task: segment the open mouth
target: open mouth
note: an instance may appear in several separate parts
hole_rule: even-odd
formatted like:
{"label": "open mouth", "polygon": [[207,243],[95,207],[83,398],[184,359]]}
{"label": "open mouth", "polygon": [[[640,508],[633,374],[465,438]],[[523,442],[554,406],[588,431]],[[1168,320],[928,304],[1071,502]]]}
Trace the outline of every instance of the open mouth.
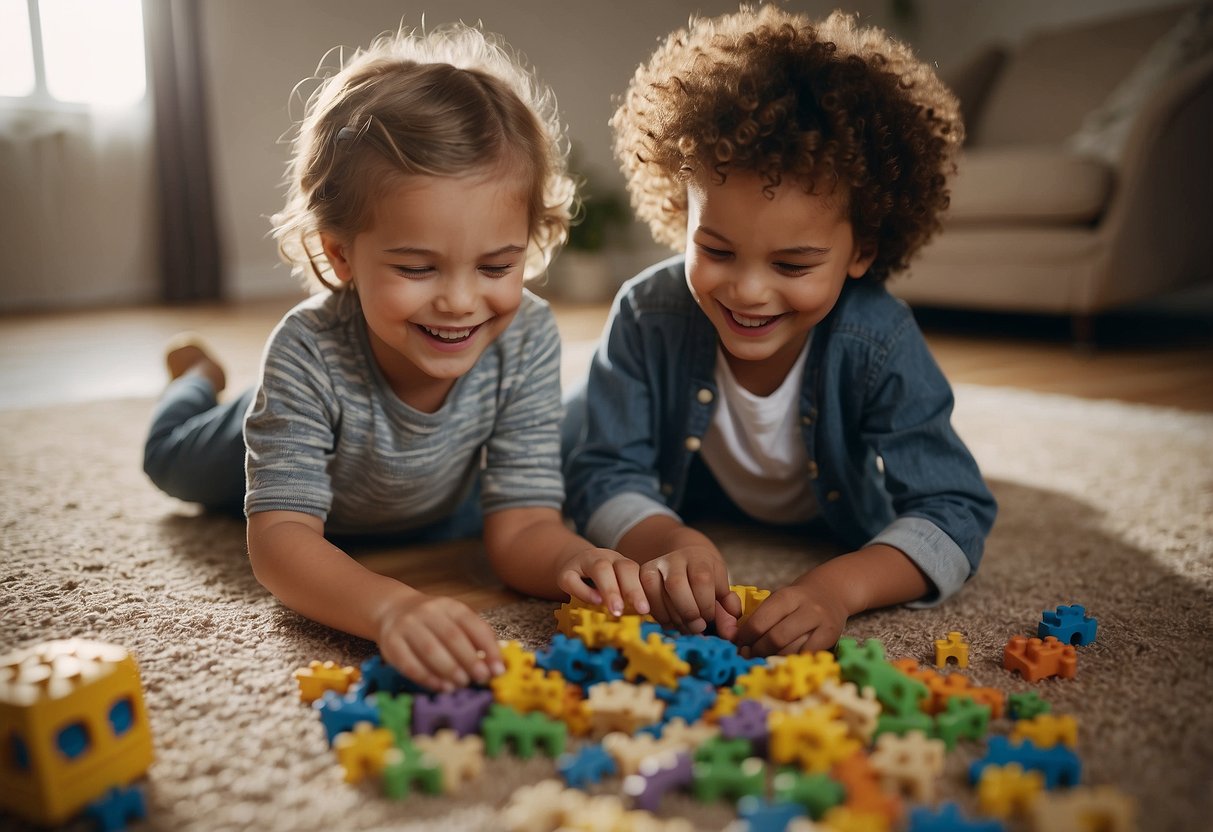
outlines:
{"label": "open mouth", "polygon": [[419,329],[431,338],[444,345],[457,345],[468,341],[481,325],[462,328],[439,328],[416,324]]}
{"label": "open mouth", "polygon": [[777,315],[757,316],[746,315],[732,310],[720,303],[725,318],[731,329],[745,335],[755,336],[764,334],[772,329],[787,313],[782,313]]}

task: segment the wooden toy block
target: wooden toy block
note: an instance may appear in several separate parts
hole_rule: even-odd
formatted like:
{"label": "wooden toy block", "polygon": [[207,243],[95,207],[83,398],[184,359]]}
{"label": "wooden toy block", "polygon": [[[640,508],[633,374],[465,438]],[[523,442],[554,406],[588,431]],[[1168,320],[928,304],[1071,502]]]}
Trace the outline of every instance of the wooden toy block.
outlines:
{"label": "wooden toy block", "polygon": [[644,733],[632,735],[620,732],[613,732],[606,735],[601,742],[603,746],[615,761],[620,773],[624,777],[638,773],[644,761],[672,751],[676,752],[684,749],[675,746],[663,739],[659,739],[650,734]]}
{"label": "wooden toy block", "polygon": [[1044,639],[1016,636],[1009,641],[1004,651],[1003,665],[1006,670],[1019,673],[1026,680],[1033,683],[1045,678],[1056,677],[1071,679],[1075,678],[1077,673],[1077,651],[1072,645],[1062,644],[1056,637],[1050,636]]}
{"label": "wooden toy block", "polygon": [[665,709],[665,703],[657,698],[655,688],[650,685],[634,685],[618,680],[594,685],[589,690],[588,702],[591,724],[591,736],[600,737],[612,731],[621,731],[630,735],[644,726],[660,722]]}
{"label": "wooden toy block", "polygon": [[360,670],[351,666],[343,667],[332,661],[311,661],[307,667],[296,670],[293,675],[299,685],[300,699],[308,705],[322,697],[325,691],[332,690],[344,695],[348,692],[351,686],[361,678]]}
{"label": "wooden toy block", "polygon": [[128,802],[126,787],[145,774],[153,760],[152,738],[137,665],[129,651],[117,645],[79,639],[49,641],[9,653],[0,658],[0,810],[45,826],[60,825],[118,787],[111,811],[120,812]]}
{"label": "wooden toy block", "polygon": [[942,668],[946,666],[949,661],[953,661],[960,668],[968,667],[969,645],[960,632],[956,631],[947,632],[945,639],[939,639],[934,641],[935,655],[934,663],[936,667]]}
{"label": "wooden toy block", "polygon": [[833,706],[822,706],[797,715],[775,713],[770,715],[770,760],[778,764],[795,763],[807,772],[827,772],[836,763],[854,754],[862,746],[847,735],[846,725],[837,718],[838,712]]}
{"label": "wooden toy block", "polygon": [[338,734],[333,744],[338,760],[345,772],[345,782],[352,783],[359,782],[369,776],[378,775],[385,768],[385,754],[395,745],[395,739],[390,729],[374,727],[370,722],[358,722],[352,730]]}
{"label": "wooden toy block", "polygon": [[1046,792],[1034,804],[1029,812],[1029,822],[1033,832],[1071,832],[1075,830],[1099,830],[1103,832],[1132,832],[1136,827],[1137,806],[1131,798],[1109,786],[1075,788],[1064,792]]}
{"label": "wooden toy block", "polygon": [[817,695],[823,703],[832,704],[838,709],[840,719],[847,727],[848,735],[866,745],[871,739],[876,729],[882,708],[875,698],[875,691],[869,687],[864,688],[861,694],[854,683],[847,682],[840,684],[827,683],[818,690]]}
{"label": "wooden toy block", "polygon": [[678,749],[693,750],[714,737],[719,736],[719,727],[701,721],[689,723],[680,718],[674,718],[664,725],[661,738],[670,748]]}
{"label": "wooden toy block", "polygon": [[673,688],[677,686],[679,677],[690,674],[690,664],[678,658],[674,643],[664,640],[658,633],[652,632],[645,640],[629,639],[620,648],[627,663],[624,669],[625,680],[632,681],[642,678],[655,685]]}
{"label": "wooden toy block", "polygon": [[979,810],[984,814],[1006,819],[1019,815],[1025,815],[1044,790],[1044,776],[1038,771],[1025,769],[1016,762],[1000,766],[990,766],[983,770],[977,788]]}
{"label": "wooden toy block", "polygon": [[1060,743],[1072,748],[1076,747],[1078,726],[1074,717],[1070,715],[1041,714],[1031,719],[1018,720],[1015,724],[1010,735],[1013,740],[1029,739],[1039,748],[1048,748]]}
{"label": "wooden toy block", "polygon": [[447,794],[453,793],[464,783],[480,776],[484,765],[484,741],[482,737],[474,735],[461,736],[451,729],[442,729],[430,736],[419,736],[414,739],[414,745],[441,769],[443,790]]}
{"label": "wooden toy block", "polygon": [[899,793],[916,802],[934,802],[936,780],[943,772],[945,749],[943,741],[928,738],[922,731],[911,731],[903,736],[892,734],[882,734],[869,758],[870,765],[879,773],[882,785],[885,790]]}

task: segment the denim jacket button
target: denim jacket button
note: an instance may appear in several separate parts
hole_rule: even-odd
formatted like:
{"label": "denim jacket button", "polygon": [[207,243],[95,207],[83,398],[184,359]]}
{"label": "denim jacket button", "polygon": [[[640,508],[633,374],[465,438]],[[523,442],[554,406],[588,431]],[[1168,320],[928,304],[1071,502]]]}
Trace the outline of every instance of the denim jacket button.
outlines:
{"label": "denim jacket button", "polygon": [[832,502],[836,502],[841,496],[839,491],[835,490],[831,490],[826,494],[827,501]]}
{"label": "denim jacket button", "polygon": [[710,389],[702,388],[697,392],[697,399],[700,404],[708,404],[712,402],[714,395]]}
{"label": "denim jacket button", "polygon": [[701,447],[701,438],[694,436],[688,436],[684,443],[686,450],[693,452],[697,452]]}
{"label": "denim jacket button", "polygon": [[660,492],[666,496],[670,496],[673,492],[673,486],[669,483],[662,483],[660,487]]}
{"label": "denim jacket button", "polygon": [[804,415],[801,419],[803,425],[807,426],[811,426],[813,424],[813,420],[812,416],[808,415]]}
{"label": "denim jacket button", "polygon": [[808,473],[810,478],[815,480],[818,476],[818,466],[815,461],[809,460],[807,467]]}

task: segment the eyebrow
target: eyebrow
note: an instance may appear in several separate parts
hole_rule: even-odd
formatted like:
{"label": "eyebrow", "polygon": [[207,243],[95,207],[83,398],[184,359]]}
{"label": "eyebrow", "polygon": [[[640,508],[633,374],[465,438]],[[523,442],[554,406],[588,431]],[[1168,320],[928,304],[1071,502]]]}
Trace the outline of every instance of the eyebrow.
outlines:
{"label": "eyebrow", "polygon": [[[772,253],[778,255],[821,256],[829,253],[830,249],[812,246],[795,246],[777,250]],[[723,235],[705,226],[700,225],[697,230],[729,245],[733,245],[732,241]]]}
{"label": "eyebrow", "polygon": [[[402,255],[418,255],[428,257],[437,257],[437,252],[423,248],[407,246],[384,249],[384,253]],[[492,251],[482,253],[479,257],[492,257],[502,255],[521,253],[525,251],[525,247],[517,244],[508,244]]]}

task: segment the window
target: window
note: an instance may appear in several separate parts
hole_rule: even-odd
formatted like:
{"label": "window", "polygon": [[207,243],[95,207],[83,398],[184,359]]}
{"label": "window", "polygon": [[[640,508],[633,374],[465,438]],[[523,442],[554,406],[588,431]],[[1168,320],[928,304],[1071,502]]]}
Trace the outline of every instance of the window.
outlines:
{"label": "window", "polygon": [[146,90],[146,77],[141,0],[0,0],[0,98],[35,103],[64,103],[103,108],[128,106],[142,99]]}

